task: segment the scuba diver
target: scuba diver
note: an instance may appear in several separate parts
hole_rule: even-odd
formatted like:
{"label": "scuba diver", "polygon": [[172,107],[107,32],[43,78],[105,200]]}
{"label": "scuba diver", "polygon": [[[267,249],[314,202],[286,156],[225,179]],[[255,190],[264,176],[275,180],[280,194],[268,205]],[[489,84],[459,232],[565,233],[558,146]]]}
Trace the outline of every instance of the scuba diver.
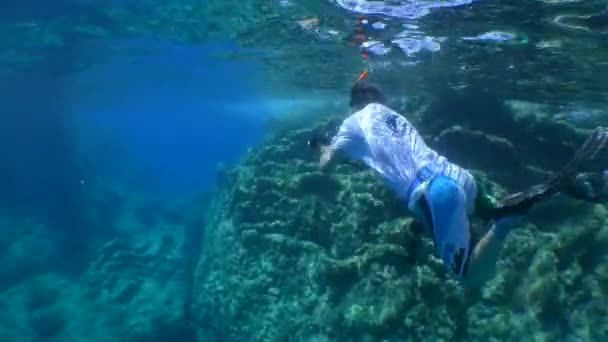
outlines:
{"label": "scuba diver", "polygon": [[[453,163],[426,145],[414,126],[404,117],[385,105],[386,99],[378,87],[365,81],[365,72],[351,89],[350,100],[351,115],[342,121],[336,133],[330,136],[323,133],[315,135],[307,144],[320,154],[320,166],[323,171],[340,160],[361,161],[379,175],[407,206],[409,213],[430,232],[435,248],[449,272],[466,285],[473,286],[480,285],[492,276],[504,241],[513,227],[517,226],[533,205],[561,193],[590,202],[601,202],[608,199],[608,172],[597,173],[577,173],[582,164],[594,158],[608,141],[608,132],[602,128],[597,128],[574,155],[573,159],[544,183],[532,187],[525,191],[509,195],[499,200],[495,198],[487,184],[477,179],[467,170]],[[486,224],[487,232],[477,241],[473,241],[470,226],[470,217],[480,218]]]}

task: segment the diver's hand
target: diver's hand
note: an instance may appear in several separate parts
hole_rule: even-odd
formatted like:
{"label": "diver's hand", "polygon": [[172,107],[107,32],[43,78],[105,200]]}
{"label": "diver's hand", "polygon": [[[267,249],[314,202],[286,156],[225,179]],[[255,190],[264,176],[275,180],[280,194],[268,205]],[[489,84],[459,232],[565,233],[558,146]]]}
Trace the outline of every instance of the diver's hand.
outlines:
{"label": "diver's hand", "polygon": [[321,152],[319,165],[321,170],[323,171],[327,170],[328,166],[330,165],[333,158],[333,154],[334,154],[332,149],[331,146],[321,146],[320,151]]}

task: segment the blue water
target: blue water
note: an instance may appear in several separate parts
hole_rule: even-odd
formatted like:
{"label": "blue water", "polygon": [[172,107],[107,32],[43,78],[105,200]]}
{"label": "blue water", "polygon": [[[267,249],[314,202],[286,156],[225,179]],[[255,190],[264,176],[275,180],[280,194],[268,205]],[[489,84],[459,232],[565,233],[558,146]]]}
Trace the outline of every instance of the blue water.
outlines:
{"label": "blue water", "polygon": [[[82,271],[96,244],[112,237],[118,227],[117,222],[129,197],[137,196],[154,200],[177,200],[209,192],[217,185],[216,178],[219,164],[231,166],[242,158],[250,147],[260,142],[268,118],[267,107],[259,100],[265,90],[252,84],[259,80],[258,66],[250,61],[228,60],[221,56],[239,51],[231,42],[219,42],[202,45],[182,45],[159,40],[101,40],[87,45],[87,54],[98,54],[100,63],[76,73],[33,72],[0,80],[0,102],[3,107],[0,125],[0,217],[30,220],[47,225],[57,246],[57,254],[43,266],[75,273]],[[9,286],[40,270],[30,265],[27,269],[13,268],[1,274],[4,286]],[[254,104],[245,110],[233,110],[228,104]],[[80,61],[76,57],[66,55],[65,64]]]}
{"label": "blue water", "polygon": [[[266,115],[264,105],[251,108],[247,114],[229,109],[226,103],[241,103],[254,102],[263,94],[252,85],[260,76],[255,63],[248,61],[228,60],[217,57],[239,50],[229,42],[212,43],[199,46],[188,46],[160,41],[133,41],[110,42],[119,53],[108,58],[107,62],[81,73],[72,81],[70,98],[78,119],[84,142],[95,154],[83,179],[86,184],[88,177],[110,177],[153,195],[168,196],[186,195],[207,190],[215,184],[218,164],[230,165],[241,158],[249,147],[262,139]],[[126,53],[145,46],[149,52],[144,54]]]}

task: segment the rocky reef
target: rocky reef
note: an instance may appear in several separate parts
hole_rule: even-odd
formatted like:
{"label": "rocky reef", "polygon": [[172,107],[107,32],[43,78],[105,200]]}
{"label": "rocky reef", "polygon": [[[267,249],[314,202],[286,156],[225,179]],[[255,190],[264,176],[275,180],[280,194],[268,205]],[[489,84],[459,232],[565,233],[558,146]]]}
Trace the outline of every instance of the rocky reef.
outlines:
{"label": "rocky reef", "polygon": [[[313,341],[498,340],[534,339],[539,340],[604,340],[608,335],[608,322],[604,306],[608,288],[606,208],[601,205],[588,205],[559,197],[537,208],[528,222],[509,237],[495,277],[481,289],[466,289],[449,277],[434,253],[430,237],[408,215],[403,206],[368,170],[355,163],[342,164],[328,173],[321,173],[305,142],[318,126],[280,131],[265,145],[253,151],[241,165],[222,172],[222,187],[207,217],[208,224],[195,277],[194,318],[199,329],[199,339],[207,341],[280,341],[284,340]],[[453,102],[430,104],[410,113],[410,119],[421,124],[421,131],[431,145],[478,172],[499,182],[506,190],[520,188],[544,177],[568,160],[588,132],[541,117],[542,111],[528,103],[489,102],[465,118]],[[474,115],[492,109],[492,118]],[[448,105],[452,111],[441,111]]]}
{"label": "rocky reef", "polygon": [[[57,249],[56,233],[52,227],[26,222],[3,222],[1,228],[5,231],[0,272],[2,279],[0,293],[0,341],[18,341],[195,341],[194,331],[190,325],[190,306],[192,295],[192,275],[199,248],[193,241],[199,241],[203,223],[195,217],[201,209],[184,205],[161,205],[130,197],[125,199],[114,226],[107,226],[106,242],[97,243],[97,250],[89,252],[87,260],[75,261],[70,259],[84,257]],[[79,272],[66,272],[62,264],[85,264],[85,269]]]}

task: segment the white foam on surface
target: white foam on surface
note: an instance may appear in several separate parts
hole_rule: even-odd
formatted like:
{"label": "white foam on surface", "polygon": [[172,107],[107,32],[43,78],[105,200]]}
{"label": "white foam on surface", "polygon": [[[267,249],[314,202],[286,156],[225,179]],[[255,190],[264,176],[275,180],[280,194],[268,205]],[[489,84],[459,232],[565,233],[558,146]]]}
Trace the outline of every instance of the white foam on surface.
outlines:
{"label": "white foam on surface", "polygon": [[332,0],[337,5],[349,11],[361,14],[370,15],[383,15],[391,17],[409,19],[415,19],[420,18],[430,13],[431,9],[438,8],[453,7],[471,4],[477,0],[462,0],[440,1],[423,1],[407,0],[388,2],[390,1],[344,0]]}

